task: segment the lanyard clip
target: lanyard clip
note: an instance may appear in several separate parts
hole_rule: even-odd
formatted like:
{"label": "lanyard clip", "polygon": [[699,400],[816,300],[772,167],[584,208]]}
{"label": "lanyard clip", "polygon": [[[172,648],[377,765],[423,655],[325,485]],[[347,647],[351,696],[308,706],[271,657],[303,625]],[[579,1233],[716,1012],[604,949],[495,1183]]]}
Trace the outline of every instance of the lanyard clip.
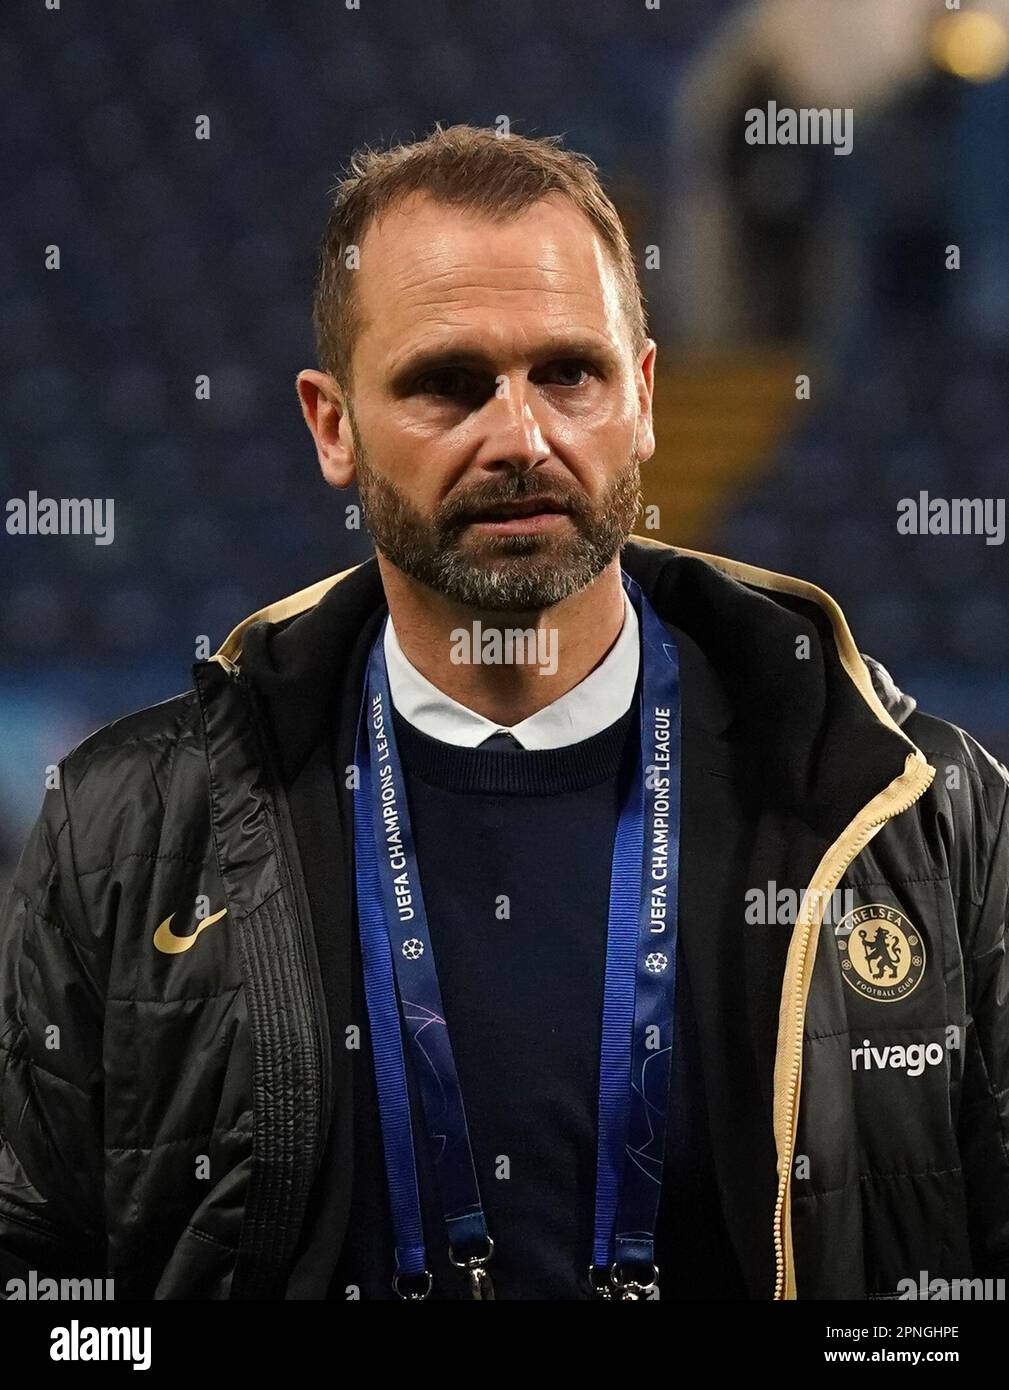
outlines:
{"label": "lanyard clip", "polygon": [[658,1266],[652,1262],[646,1266],[648,1273],[642,1278],[630,1278],[618,1261],[610,1266],[609,1280],[612,1291],[608,1296],[622,1301],[638,1301],[653,1290],[657,1290],[659,1273]]}
{"label": "lanyard clip", "polygon": [[485,1266],[489,1263],[494,1249],[493,1239],[487,1236],[487,1251],[483,1254],[459,1260],[450,1246],[449,1255],[451,1263],[456,1267],[465,1270],[469,1275],[471,1297],[478,1301],[495,1301],[495,1293],[493,1283]]}
{"label": "lanyard clip", "polygon": [[393,1280],[393,1288],[398,1297],[406,1301],[424,1301],[429,1297],[432,1289],[433,1282],[431,1274],[426,1269],[415,1275],[406,1275],[397,1270]]}
{"label": "lanyard clip", "polygon": [[469,1272],[471,1295],[474,1300],[482,1301],[495,1300],[495,1294],[493,1284],[487,1270],[481,1267],[473,1267]]}

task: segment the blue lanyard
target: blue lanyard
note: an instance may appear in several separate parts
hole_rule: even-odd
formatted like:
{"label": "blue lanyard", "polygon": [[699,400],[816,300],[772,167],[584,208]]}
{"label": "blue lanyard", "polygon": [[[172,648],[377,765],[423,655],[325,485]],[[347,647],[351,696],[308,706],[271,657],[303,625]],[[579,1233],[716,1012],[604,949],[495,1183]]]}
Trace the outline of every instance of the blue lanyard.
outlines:
{"label": "blue lanyard", "polygon": [[[642,660],[638,715],[640,755],[618,819],[612,862],[600,1058],[596,1199],[591,1278],[597,1294],[632,1299],[655,1286],[654,1241],[663,1167],[675,999],[680,803],[680,697],[677,647],[634,579],[621,575],[639,618]],[[421,887],[402,768],[395,741],[382,626],[370,653],[358,729],[354,829],[358,914],[365,988],[395,1242],[395,1289],[403,1298],[422,1299],[430,1294],[402,1032],[407,1034],[454,1264],[468,1271],[474,1298],[494,1297],[486,1267],[493,1250],[480,1195],[461,1091],[444,1012]]]}

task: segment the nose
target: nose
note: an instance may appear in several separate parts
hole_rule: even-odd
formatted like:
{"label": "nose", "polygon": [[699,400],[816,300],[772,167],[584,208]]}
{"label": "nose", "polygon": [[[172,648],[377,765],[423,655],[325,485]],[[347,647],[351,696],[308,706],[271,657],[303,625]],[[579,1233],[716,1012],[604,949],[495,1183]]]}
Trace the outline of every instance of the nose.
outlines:
{"label": "nose", "polygon": [[480,413],[483,434],[476,460],[477,464],[490,470],[506,468],[518,472],[526,472],[550,458],[550,450],[530,402],[521,384],[506,377],[502,379],[502,387],[484,405]]}

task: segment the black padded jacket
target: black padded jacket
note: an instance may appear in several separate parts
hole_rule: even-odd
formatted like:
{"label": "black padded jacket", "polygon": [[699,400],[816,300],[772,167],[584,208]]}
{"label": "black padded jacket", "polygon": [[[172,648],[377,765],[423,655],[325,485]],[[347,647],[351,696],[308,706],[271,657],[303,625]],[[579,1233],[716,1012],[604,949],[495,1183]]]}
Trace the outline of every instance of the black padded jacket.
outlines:
{"label": "black padded jacket", "polygon": [[[908,1280],[1009,1275],[1009,1028],[1007,771],[958,727],[920,713],[876,664],[860,656],[838,606],[822,591],[795,579],[633,537],[620,558],[676,633],[681,653],[684,728],[679,928],[695,998],[715,1174],[729,1232],[752,1299],[895,1297]],[[345,1020],[326,1016],[318,942],[349,963],[354,913],[350,836],[334,785],[351,752],[366,651],[385,606],[374,558],[246,618],[211,659],[194,665],[192,690],[97,730],[63,759],[17,868],[0,920],[0,1273],[114,1278],[117,1298],[283,1299],[325,1153],[336,1193],[334,1239],[338,1245],[351,1195],[350,1055],[332,1043]],[[291,812],[309,790],[330,811],[325,852],[298,840]],[[292,1296],[326,1297],[322,1284]],[[324,733],[336,724],[336,760]]]}

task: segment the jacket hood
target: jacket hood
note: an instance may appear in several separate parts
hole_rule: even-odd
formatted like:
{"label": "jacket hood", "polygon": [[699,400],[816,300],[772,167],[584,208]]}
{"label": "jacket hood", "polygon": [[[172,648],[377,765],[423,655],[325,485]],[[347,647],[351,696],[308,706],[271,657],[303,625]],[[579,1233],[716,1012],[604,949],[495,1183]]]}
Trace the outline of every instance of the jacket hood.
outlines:
{"label": "jacket hood", "polygon": [[[901,727],[915,706],[879,663],[861,657],[838,604],[813,584],[725,558],[677,548],[633,535],[621,550],[621,565],[638,581],[681,645],[685,710],[710,738],[745,748],[758,793],[800,813],[814,828],[835,825],[839,814],[854,813],[878,787],[901,772],[910,753],[925,761]],[[338,701],[359,697],[367,653],[387,605],[375,557],[251,614],[231,632],[213,659],[252,682],[267,705],[287,771],[296,770],[320,736]]]}

